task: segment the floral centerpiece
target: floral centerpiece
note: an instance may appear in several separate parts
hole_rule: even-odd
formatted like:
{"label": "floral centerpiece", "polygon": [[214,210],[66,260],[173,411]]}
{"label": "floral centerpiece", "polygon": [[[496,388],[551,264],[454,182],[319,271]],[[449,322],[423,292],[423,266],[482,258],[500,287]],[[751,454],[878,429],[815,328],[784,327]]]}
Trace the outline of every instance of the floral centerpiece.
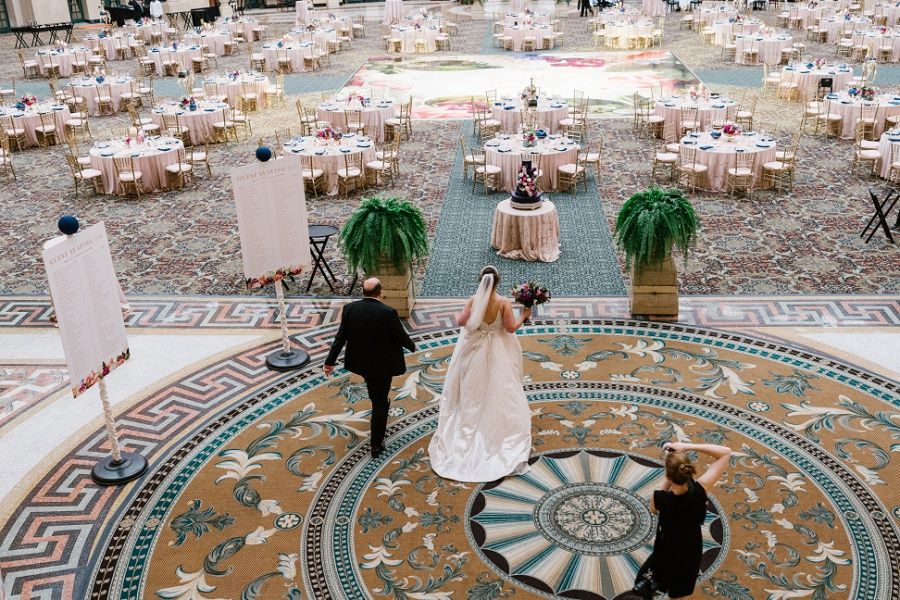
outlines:
{"label": "floral centerpiece", "polygon": [[725,123],[722,128],[722,132],[729,141],[735,136],[741,134],[741,130],[736,124],[730,123]]}
{"label": "floral centerpiece", "polygon": [[334,140],[341,140],[341,134],[337,132],[330,127],[327,127],[316,132],[316,138],[319,140],[327,141]]}
{"label": "floral centerpiece", "polygon": [[535,147],[537,143],[537,137],[535,132],[530,130],[523,133],[523,147],[529,148],[531,147]]}
{"label": "floral centerpiece", "polygon": [[236,70],[228,74],[228,75],[232,81],[236,81],[239,76],[240,76],[240,72]]}
{"label": "floral centerpiece", "polygon": [[861,86],[855,86],[848,89],[848,95],[854,98],[860,97],[859,98],[865,101],[872,101],[878,93],[878,89],[874,87],[866,85]]}
{"label": "floral centerpiece", "polygon": [[827,59],[823,57],[819,57],[813,63],[816,69],[820,69],[827,65],[828,63]]}
{"label": "floral centerpiece", "polygon": [[37,98],[33,95],[24,95],[20,100],[21,104],[29,107],[37,103]]}
{"label": "floral centerpiece", "polygon": [[533,79],[531,79],[529,85],[522,90],[521,97],[522,101],[528,106],[532,107],[537,106],[537,88],[534,86]]}
{"label": "floral centerpiece", "polygon": [[511,195],[511,205],[515,208],[527,210],[539,208],[542,203],[541,192],[538,186],[537,174],[534,172],[531,161],[523,161],[522,165],[517,176],[516,186]]}

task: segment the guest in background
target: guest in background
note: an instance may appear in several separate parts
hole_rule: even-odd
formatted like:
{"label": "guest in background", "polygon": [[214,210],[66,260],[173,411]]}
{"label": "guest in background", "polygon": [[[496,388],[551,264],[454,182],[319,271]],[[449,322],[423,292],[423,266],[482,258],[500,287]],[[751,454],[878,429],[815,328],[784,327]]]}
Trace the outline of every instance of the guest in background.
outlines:
{"label": "guest in background", "polygon": [[162,3],[160,0],[151,0],[149,8],[150,16],[155,20],[162,19],[164,13]]}
{"label": "guest in background", "polygon": [[588,11],[592,17],[594,13],[591,3],[591,0],[579,0],[580,4],[580,17],[586,16]]}
{"label": "guest in background", "polygon": [[[702,554],[702,538],[701,527],[704,523],[707,509],[707,490],[714,486],[730,463],[731,451],[727,446],[673,442],[665,444],[665,481],[661,488],[653,493],[650,503],[650,510],[659,517],[653,552],[648,563],[660,590],[667,592],[670,599],[685,598],[692,594],[699,574]],[[715,459],[707,468],[702,475],[695,480],[697,469],[686,453],[691,451],[705,454]]]}
{"label": "guest in background", "polygon": [[130,6],[132,10],[133,16],[132,18],[136,21],[140,20],[144,15],[144,10],[142,4],[137,0],[130,0],[129,6]]}

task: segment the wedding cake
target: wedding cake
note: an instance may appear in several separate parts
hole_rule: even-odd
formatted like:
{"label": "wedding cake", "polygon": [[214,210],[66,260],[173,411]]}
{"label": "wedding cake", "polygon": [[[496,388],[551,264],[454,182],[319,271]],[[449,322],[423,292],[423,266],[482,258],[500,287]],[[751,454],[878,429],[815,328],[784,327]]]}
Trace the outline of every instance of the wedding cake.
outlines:
{"label": "wedding cake", "polygon": [[542,203],[541,192],[538,188],[537,176],[532,167],[531,161],[523,161],[517,177],[517,183],[510,200],[512,206],[517,209],[528,210],[539,208]]}

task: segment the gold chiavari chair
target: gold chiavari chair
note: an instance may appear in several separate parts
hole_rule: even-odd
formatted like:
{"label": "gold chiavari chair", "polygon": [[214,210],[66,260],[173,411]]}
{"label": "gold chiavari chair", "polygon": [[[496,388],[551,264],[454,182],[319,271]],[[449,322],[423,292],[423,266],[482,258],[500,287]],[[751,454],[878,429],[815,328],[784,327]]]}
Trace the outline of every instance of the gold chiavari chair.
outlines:
{"label": "gold chiavari chair", "polygon": [[59,144],[59,132],[52,116],[45,113],[39,113],[40,125],[35,127],[35,132],[40,146],[44,147]]}
{"label": "gold chiavari chair", "polygon": [[97,84],[97,110],[99,115],[110,114],[116,114],[111,88],[111,84],[107,83],[103,83],[101,84]]}
{"label": "gold chiavari chair", "polygon": [[101,182],[102,184],[102,172],[89,166],[80,165],[75,155],[66,152],[65,157],[73,179],[75,197],[79,192],[79,185],[84,184],[89,185],[93,190],[95,195],[102,193]]}
{"label": "gold chiavari chair", "polygon": [[344,112],[344,131],[349,133],[350,132],[362,135],[366,135],[366,125],[363,121],[363,111],[359,109],[346,109]]}
{"label": "gold chiavari chair", "polygon": [[582,158],[578,158],[575,163],[569,163],[558,166],[558,188],[561,190],[572,190],[573,197],[577,198],[577,191],[578,183],[582,181],[585,192],[587,192],[587,164]]}
{"label": "gold chiavari chair", "polygon": [[4,174],[11,174],[14,180],[17,179],[16,176],[13,165],[10,141],[8,136],[0,134],[0,171]]}
{"label": "gold chiavari chair", "polygon": [[70,118],[65,123],[65,128],[66,138],[76,139],[80,137],[83,139],[92,140],[92,135],[87,112],[70,113]]}
{"label": "gold chiavari chair", "polygon": [[187,154],[187,161],[193,168],[195,177],[199,169],[205,169],[208,178],[212,176],[209,160],[209,145],[207,141],[202,147],[196,146]]}
{"label": "gold chiavari chair", "polygon": [[89,155],[81,155],[77,140],[73,137],[67,137],[67,143],[70,154],[75,157],[76,161],[82,170],[83,169],[91,166],[91,159]]}
{"label": "gold chiavari chair", "polygon": [[748,199],[752,199],[752,194],[756,181],[756,161],[758,154],[755,152],[734,152],[733,157],[732,166],[726,169],[725,188],[728,193],[733,197],[738,190],[747,195]]}
{"label": "gold chiavari chair", "polygon": [[192,164],[186,159],[184,147],[176,150],[177,161],[165,167],[167,178],[167,184],[170,189],[175,188],[183,188],[186,184],[191,183],[196,187],[197,183]]}
{"label": "gold chiavari chair", "polygon": [[124,194],[136,194],[139,200],[143,191],[142,184],[142,173],[135,168],[133,157],[129,156],[122,157],[113,157],[114,167],[118,184]]}
{"label": "gold chiavari chair", "polygon": [[470,167],[472,168],[474,177],[474,170],[479,166],[485,165],[485,154],[482,152],[477,152],[473,149],[468,149],[464,137],[461,136],[459,139],[464,161],[463,163],[464,171],[464,180],[468,178],[468,172]]}
{"label": "gold chiavari chair", "polygon": [[679,155],[678,174],[679,182],[686,187],[690,187],[691,191],[696,191],[697,187],[702,187],[702,182],[704,177],[708,171],[708,167],[702,164],[697,161],[697,148],[689,146],[681,145]]}
{"label": "gold chiavari chair", "polygon": [[390,162],[393,167],[394,175],[399,177],[399,161],[401,141],[400,137],[395,137],[393,141],[387,142],[380,148],[376,150],[376,159]]}
{"label": "gold chiavari chair", "polygon": [[39,64],[36,60],[30,59],[26,59],[23,51],[19,50],[17,54],[20,62],[20,65],[23,71],[23,75],[25,79],[40,77],[40,69]]}
{"label": "gold chiavari chair", "polygon": [[344,167],[337,170],[338,180],[338,187],[339,193],[343,193],[345,198],[347,198],[351,190],[362,189],[365,183],[361,151],[344,154]]}
{"label": "gold chiavari chair", "polygon": [[9,102],[13,102],[17,98],[16,87],[16,82],[14,76],[8,85],[0,84],[0,103]]}
{"label": "gold chiavari chair", "polygon": [[165,113],[162,115],[163,127],[166,135],[173,137],[181,141],[183,144],[188,145],[190,141],[190,133],[189,128],[181,124],[178,114],[171,114]]}
{"label": "gold chiavari chair", "polygon": [[265,91],[267,106],[274,106],[275,102],[278,102],[283,108],[286,104],[286,99],[284,83],[285,77],[283,73],[276,73],[274,84],[270,82]]}
{"label": "gold chiavari chair", "polygon": [[307,193],[311,192],[314,198],[317,199],[320,192],[324,192],[326,183],[323,169],[314,167],[313,157],[308,154],[300,155],[301,169],[304,181],[304,186]]}
{"label": "gold chiavari chair", "polygon": [[215,135],[215,139],[217,143],[226,143],[230,140],[238,141],[237,127],[233,117],[233,109],[229,109],[222,110],[222,120],[213,122],[213,127]]}
{"label": "gold chiavari chair", "polygon": [[861,165],[870,167],[869,173],[875,173],[883,157],[881,152],[878,148],[878,143],[865,139],[864,125],[860,123],[856,125],[854,155],[850,173],[856,173],[858,167]]}
{"label": "gold chiavari chair", "polygon": [[258,100],[257,93],[253,91],[248,82],[242,82],[241,86],[242,92],[239,101],[239,105],[238,107],[241,112],[250,112],[258,110]]}
{"label": "gold chiavari chair", "polygon": [[8,139],[11,145],[15,145],[17,150],[23,150],[27,145],[26,132],[24,128],[18,126],[11,115],[0,116],[0,129],[2,129],[4,137]]}

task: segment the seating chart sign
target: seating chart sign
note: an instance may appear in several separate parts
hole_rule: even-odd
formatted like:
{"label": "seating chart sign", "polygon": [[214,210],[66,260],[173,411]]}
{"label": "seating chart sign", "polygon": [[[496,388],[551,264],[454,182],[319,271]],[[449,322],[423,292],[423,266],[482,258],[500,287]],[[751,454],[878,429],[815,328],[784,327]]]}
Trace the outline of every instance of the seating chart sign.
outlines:
{"label": "seating chart sign", "polygon": [[127,360],[130,355],[120,301],[120,289],[113,264],[104,223],[100,222],[71,236],[61,236],[44,243],[43,259],[62,341],[73,396],[78,396]]}
{"label": "seating chart sign", "polygon": [[307,214],[301,166],[299,157],[287,156],[281,159],[263,162],[231,170],[232,186],[236,205],[243,266],[246,285],[252,289],[280,280],[289,275],[295,275],[311,265]]}

